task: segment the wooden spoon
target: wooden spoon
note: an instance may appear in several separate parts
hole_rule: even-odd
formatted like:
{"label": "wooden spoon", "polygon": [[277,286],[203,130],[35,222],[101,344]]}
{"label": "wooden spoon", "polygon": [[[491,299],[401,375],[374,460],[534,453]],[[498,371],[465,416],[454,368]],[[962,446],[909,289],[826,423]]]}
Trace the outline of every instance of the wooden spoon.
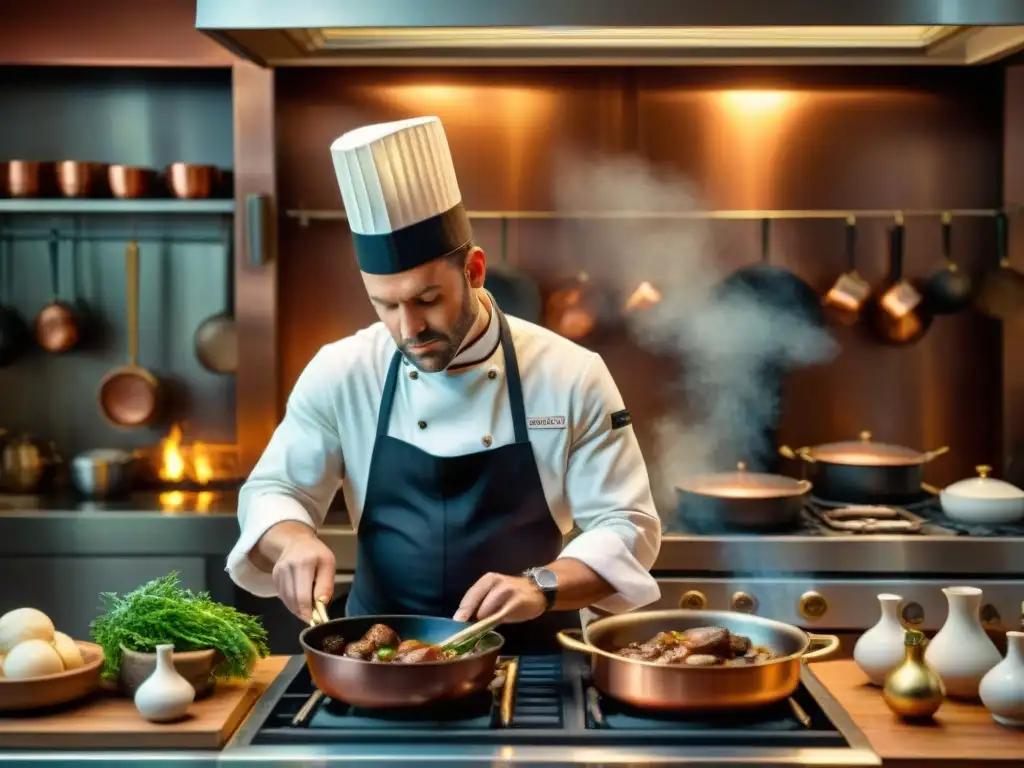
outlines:
{"label": "wooden spoon", "polygon": [[501,624],[511,610],[509,606],[500,611],[461,630],[436,645],[442,648],[446,648],[455,645],[461,645],[474,638],[481,637],[489,632],[495,627]]}

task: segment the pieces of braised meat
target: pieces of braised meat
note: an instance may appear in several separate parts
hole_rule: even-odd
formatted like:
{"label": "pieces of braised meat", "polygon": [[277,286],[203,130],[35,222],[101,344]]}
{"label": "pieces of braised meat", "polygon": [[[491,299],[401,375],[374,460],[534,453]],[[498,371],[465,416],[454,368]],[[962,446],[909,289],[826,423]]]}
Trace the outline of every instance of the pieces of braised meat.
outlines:
{"label": "pieces of braised meat", "polygon": [[343,637],[339,635],[330,635],[323,639],[321,647],[324,652],[334,655],[342,655],[345,648],[345,641]]}
{"label": "pieces of braised meat", "polygon": [[645,642],[634,642],[616,652],[624,658],[650,662],[661,665],[714,666],[743,666],[768,661],[774,657],[769,649],[753,645],[748,637],[732,633],[722,627],[699,627],[680,632],[662,632]]}
{"label": "pieces of braised meat", "polygon": [[377,652],[383,648],[395,648],[399,642],[398,634],[385,624],[373,624],[360,640],[350,643],[345,648],[344,653],[347,657],[363,660],[368,660],[372,657],[376,657]]}

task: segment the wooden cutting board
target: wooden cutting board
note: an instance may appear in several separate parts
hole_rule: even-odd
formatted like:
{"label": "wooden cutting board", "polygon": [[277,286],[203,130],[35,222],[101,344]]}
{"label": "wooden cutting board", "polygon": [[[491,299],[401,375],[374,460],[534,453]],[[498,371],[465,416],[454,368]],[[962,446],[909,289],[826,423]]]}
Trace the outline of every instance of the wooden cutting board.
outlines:
{"label": "wooden cutting board", "polygon": [[1024,766],[1024,731],[1005,727],[995,722],[983,705],[945,700],[931,724],[907,724],[895,716],[883,701],[880,689],[869,685],[867,678],[852,660],[813,663],[808,666],[861,730],[885,765],[891,765],[907,768],[911,766],[965,766],[983,762],[986,768],[993,765]]}
{"label": "wooden cutting board", "polygon": [[242,682],[218,683],[211,696],[194,703],[185,719],[176,723],[156,724],[144,720],[137,712],[131,700],[100,692],[95,697],[52,714],[23,716],[6,714],[0,715],[0,749],[31,749],[54,750],[79,749],[161,749],[194,750],[220,749],[230,738],[258,699],[287,663],[288,656],[272,656],[259,662],[250,681]]}

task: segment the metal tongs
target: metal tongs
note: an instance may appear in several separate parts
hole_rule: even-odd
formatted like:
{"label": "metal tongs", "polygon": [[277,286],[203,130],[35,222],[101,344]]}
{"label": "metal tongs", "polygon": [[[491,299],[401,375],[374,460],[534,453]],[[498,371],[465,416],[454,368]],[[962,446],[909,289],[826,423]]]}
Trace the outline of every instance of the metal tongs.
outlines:
{"label": "metal tongs", "polygon": [[497,626],[502,623],[511,610],[511,606],[506,606],[502,610],[463,629],[440,642],[438,646],[444,649],[449,649],[461,653],[471,648],[484,636]]}
{"label": "metal tongs", "polygon": [[[324,695],[322,691],[317,688],[310,697],[292,719],[292,725],[297,726],[302,725],[319,704]],[[326,623],[330,620],[323,600],[316,599],[309,625],[311,627]]]}

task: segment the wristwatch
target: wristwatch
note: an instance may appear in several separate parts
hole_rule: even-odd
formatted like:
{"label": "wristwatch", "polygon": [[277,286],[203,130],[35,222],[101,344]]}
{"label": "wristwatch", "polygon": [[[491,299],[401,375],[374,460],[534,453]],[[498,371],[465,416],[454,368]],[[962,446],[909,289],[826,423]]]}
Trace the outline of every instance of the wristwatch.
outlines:
{"label": "wristwatch", "polygon": [[523,572],[522,576],[529,580],[542,594],[545,598],[547,611],[552,609],[556,600],[558,589],[558,581],[556,573],[550,569],[545,567],[534,567]]}

